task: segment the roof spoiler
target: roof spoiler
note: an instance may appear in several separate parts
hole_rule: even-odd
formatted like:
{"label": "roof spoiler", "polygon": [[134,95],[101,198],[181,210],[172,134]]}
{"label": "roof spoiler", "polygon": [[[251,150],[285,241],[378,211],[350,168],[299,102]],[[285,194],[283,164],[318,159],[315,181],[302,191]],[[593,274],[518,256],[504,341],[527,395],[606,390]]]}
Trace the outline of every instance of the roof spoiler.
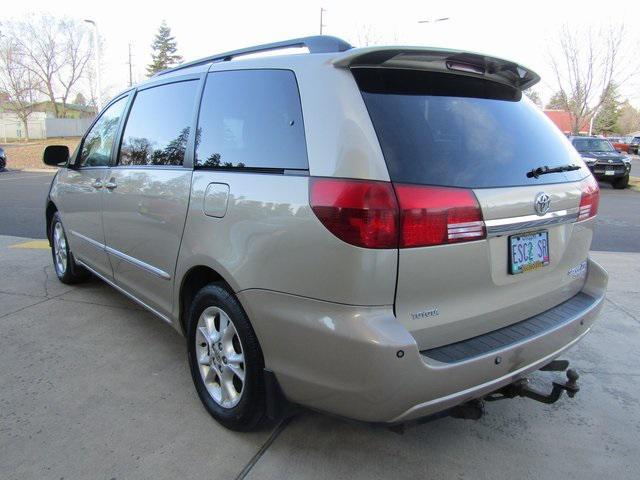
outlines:
{"label": "roof spoiler", "polygon": [[392,46],[388,47],[368,47],[349,50],[334,59],[332,63],[336,67],[342,68],[365,67],[379,67],[413,69],[448,73],[482,78],[524,90],[539,82],[540,78],[535,72],[513,62],[472,52],[424,47],[403,47]]}

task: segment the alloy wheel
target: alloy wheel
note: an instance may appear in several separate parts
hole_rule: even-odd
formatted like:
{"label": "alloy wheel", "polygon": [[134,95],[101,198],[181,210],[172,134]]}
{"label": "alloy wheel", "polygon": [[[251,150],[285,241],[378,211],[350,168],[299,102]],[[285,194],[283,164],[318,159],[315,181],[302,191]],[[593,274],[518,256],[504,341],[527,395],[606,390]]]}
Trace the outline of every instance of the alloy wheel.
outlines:
{"label": "alloy wheel", "polygon": [[57,222],[54,227],[53,236],[53,243],[55,266],[57,272],[59,276],[63,276],[67,269],[68,259],[66,237],[61,223]]}
{"label": "alloy wheel", "polygon": [[245,362],[243,348],[235,326],[230,318],[221,308],[211,306],[205,309],[199,317],[195,339],[196,352],[201,377],[209,394],[217,404],[224,408],[232,408],[237,405],[242,396],[245,382]]}

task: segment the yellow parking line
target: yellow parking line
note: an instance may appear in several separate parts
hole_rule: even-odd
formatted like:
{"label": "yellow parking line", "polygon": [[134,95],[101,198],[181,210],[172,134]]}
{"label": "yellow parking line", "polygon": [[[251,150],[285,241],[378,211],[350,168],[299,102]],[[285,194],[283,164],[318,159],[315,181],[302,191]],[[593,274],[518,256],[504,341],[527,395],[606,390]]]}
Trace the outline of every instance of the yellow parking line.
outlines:
{"label": "yellow parking line", "polygon": [[31,249],[43,249],[47,250],[50,248],[47,240],[33,240],[29,241],[12,245],[11,244],[10,248]]}

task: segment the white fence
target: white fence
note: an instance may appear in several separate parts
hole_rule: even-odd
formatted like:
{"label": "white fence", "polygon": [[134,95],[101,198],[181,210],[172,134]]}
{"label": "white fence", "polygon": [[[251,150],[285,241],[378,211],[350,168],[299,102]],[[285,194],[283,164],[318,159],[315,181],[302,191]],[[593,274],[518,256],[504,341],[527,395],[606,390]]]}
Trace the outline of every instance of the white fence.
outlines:
{"label": "white fence", "polygon": [[[28,137],[31,139],[42,139],[56,137],[75,137],[82,136],[93,120],[92,118],[81,118],[77,119],[65,118],[46,118],[45,114],[35,113],[30,116],[28,123]],[[0,114],[0,141],[23,139],[27,136],[23,123],[13,115]]]}
{"label": "white fence", "polygon": [[54,137],[75,137],[82,136],[91,124],[94,118],[80,118],[76,119],[64,118],[45,118],[45,133],[47,138]]}

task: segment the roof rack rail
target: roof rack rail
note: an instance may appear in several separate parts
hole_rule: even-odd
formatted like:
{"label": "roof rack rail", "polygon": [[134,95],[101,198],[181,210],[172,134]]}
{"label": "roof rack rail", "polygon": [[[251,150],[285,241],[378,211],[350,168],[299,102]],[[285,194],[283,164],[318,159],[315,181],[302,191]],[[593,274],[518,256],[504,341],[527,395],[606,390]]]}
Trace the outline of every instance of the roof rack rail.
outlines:
{"label": "roof rack rail", "polygon": [[157,73],[153,76],[160,76],[172,72],[192,67],[220,61],[227,61],[239,56],[282,49],[298,47],[307,47],[310,53],[323,53],[342,52],[353,48],[349,43],[337,37],[324,35],[318,35],[259,45],[217,54],[200,59],[184,63],[172,68]]}

